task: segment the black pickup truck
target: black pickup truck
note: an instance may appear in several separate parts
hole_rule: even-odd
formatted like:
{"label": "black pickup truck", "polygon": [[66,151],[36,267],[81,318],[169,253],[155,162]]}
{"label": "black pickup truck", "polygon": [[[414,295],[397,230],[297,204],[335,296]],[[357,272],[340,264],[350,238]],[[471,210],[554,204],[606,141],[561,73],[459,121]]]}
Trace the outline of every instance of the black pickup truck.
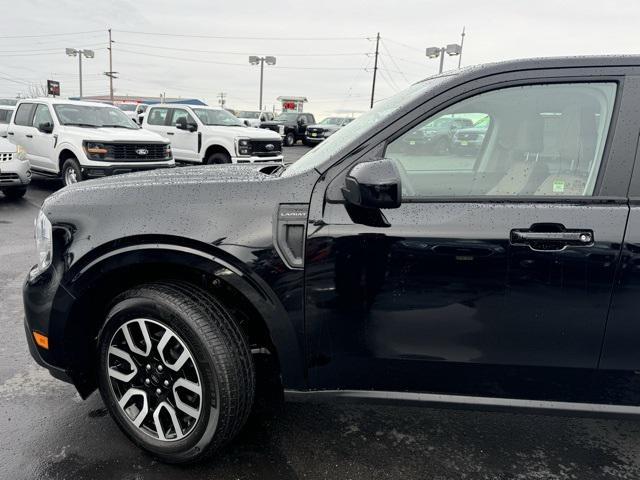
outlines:
{"label": "black pickup truck", "polygon": [[309,113],[291,112],[283,112],[271,121],[262,122],[260,128],[270,129],[279,133],[283,138],[283,144],[286,146],[293,146],[299,140],[304,142],[306,135],[306,130],[307,126],[315,124],[315,116]]}
{"label": "black pickup truck", "polygon": [[[263,362],[269,362],[280,390],[297,399],[342,398],[499,408],[510,407],[593,413],[639,413],[640,329],[640,160],[637,153],[640,119],[640,56],[521,60],[483,66],[429,78],[384,101],[343,128],[291,166],[232,165],[182,168],[111,177],[66,187],[45,200],[36,222],[38,261],[24,283],[25,329],[32,356],[56,377],[74,383],[83,399],[98,387],[112,417],[133,442],[166,462],[191,462],[211,455],[236,435],[250,414]],[[464,156],[438,154],[428,149],[405,149],[406,137],[437,119],[453,116],[473,120],[489,117],[482,144]]]}

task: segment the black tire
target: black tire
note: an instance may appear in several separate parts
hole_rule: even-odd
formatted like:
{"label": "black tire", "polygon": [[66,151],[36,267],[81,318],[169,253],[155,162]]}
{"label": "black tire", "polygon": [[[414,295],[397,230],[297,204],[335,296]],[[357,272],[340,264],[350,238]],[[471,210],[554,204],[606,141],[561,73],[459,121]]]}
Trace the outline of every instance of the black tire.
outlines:
{"label": "black tire", "polygon": [[291,133],[286,134],[284,138],[284,145],[288,147],[295,145],[296,141],[295,135],[294,134],[290,132]]}
{"label": "black tire", "polygon": [[2,193],[9,199],[15,200],[16,199],[22,198],[25,194],[27,190],[27,187],[9,187],[11,188],[6,188],[2,189]]}
{"label": "black tire", "polygon": [[229,154],[224,152],[216,152],[208,155],[206,159],[206,164],[227,164],[231,163],[231,158]]}
{"label": "black tire", "polygon": [[[226,308],[209,293],[190,284],[177,282],[159,282],[136,287],[118,296],[114,301],[98,338],[99,344],[98,374],[100,391],[105,404],[121,430],[137,445],[161,460],[170,463],[188,463],[201,460],[212,455],[220,448],[234,438],[245,423],[251,411],[255,393],[255,369],[251,353],[245,337]],[[187,347],[198,370],[202,391],[200,402],[200,415],[184,438],[168,442],[152,436],[133,424],[119,404],[107,370],[109,359],[108,352],[113,338],[124,323],[139,318],[150,319],[172,330]],[[151,352],[160,351],[157,345]],[[140,360],[147,362],[150,355]],[[153,412],[151,400],[149,413]]]}
{"label": "black tire", "polygon": [[[69,157],[63,164],[61,174],[64,186],[68,186],[75,183],[82,181],[84,179],[79,162],[77,160],[75,157]],[[72,178],[75,178],[76,180],[72,182]]]}

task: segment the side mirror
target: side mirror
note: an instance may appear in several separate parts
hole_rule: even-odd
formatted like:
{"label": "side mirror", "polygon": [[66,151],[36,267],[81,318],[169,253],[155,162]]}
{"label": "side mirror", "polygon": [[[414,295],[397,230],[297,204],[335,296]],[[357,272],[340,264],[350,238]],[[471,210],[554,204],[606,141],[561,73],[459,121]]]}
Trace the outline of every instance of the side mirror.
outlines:
{"label": "side mirror", "polygon": [[244,122],[245,126],[249,127],[250,125],[250,124],[249,120],[246,120],[245,118]]}
{"label": "side mirror", "polygon": [[186,118],[185,117],[181,117],[179,118],[178,118],[175,124],[175,127],[182,130],[188,130]]}
{"label": "side mirror", "polygon": [[188,123],[187,125],[187,129],[189,132],[193,132],[197,131],[197,124],[193,123]]}
{"label": "side mirror", "polygon": [[40,123],[38,126],[38,130],[44,133],[45,133],[49,134],[53,132],[54,126],[53,124],[49,122],[44,122],[46,123]]}
{"label": "side mirror", "polygon": [[299,118],[297,124],[298,122],[298,125],[302,126],[306,124],[306,121],[304,117],[300,117],[302,118]]}
{"label": "side mirror", "polygon": [[400,207],[402,199],[402,192],[400,175],[397,167],[393,161],[388,159],[382,159],[374,161],[361,163],[357,165],[350,171],[345,180],[345,185],[342,189],[343,196],[348,203],[360,207],[376,209],[396,208]]}

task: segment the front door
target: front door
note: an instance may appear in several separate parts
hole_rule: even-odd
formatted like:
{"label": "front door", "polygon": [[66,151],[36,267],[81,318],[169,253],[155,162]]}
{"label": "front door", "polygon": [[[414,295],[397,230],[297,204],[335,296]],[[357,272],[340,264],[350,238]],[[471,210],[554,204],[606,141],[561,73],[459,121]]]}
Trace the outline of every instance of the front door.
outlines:
{"label": "front door", "polygon": [[171,142],[175,158],[185,161],[199,161],[198,144],[198,132],[194,131],[179,129],[175,127],[176,123],[182,118],[186,119],[187,125],[197,125],[196,120],[191,116],[187,110],[179,108],[172,109],[170,124]]}
{"label": "front door", "polygon": [[[609,133],[620,88],[616,80],[597,83],[532,84],[492,90],[467,97],[434,115],[430,113],[385,142],[383,153],[398,165],[403,185],[402,207],[382,212],[386,218],[356,214],[341,202],[331,201],[324,204],[323,227],[311,228],[306,247],[307,329],[309,333],[310,380],[312,387],[403,390],[550,398],[564,398],[565,378],[581,378],[597,367],[614,276],[629,209],[624,198],[603,198],[604,170],[611,141]],[[467,127],[456,130],[445,150],[433,144],[437,119],[464,119]],[[362,219],[378,217],[374,224]]]}
{"label": "front door", "polygon": [[33,127],[29,133],[31,136],[31,155],[30,160],[31,164],[41,169],[53,172],[57,172],[58,166],[57,159],[52,156],[54,150],[55,138],[53,133],[47,133],[40,131],[38,127],[42,124],[47,124],[54,125],[53,119],[50,111],[48,105],[37,103],[32,123]]}

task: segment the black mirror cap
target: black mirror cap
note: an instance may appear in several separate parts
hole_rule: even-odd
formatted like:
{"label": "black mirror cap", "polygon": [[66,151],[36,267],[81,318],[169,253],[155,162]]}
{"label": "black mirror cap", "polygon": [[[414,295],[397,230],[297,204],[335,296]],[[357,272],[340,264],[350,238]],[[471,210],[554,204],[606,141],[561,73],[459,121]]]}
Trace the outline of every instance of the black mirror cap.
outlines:
{"label": "black mirror cap", "polygon": [[342,189],[343,196],[347,202],[360,207],[384,209],[399,208],[402,201],[402,195],[401,180],[397,167],[393,161],[388,159],[359,163],[350,171],[345,180],[345,185]]}
{"label": "black mirror cap", "polygon": [[181,117],[179,118],[178,118],[175,124],[175,127],[179,129],[187,130],[187,125],[186,118],[182,117]]}
{"label": "black mirror cap", "polygon": [[53,124],[49,122],[44,122],[46,123],[40,123],[38,126],[38,130],[44,133],[52,133],[54,128]]}
{"label": "black mirror cap", "polygon": [[197,124],[192,123],[188,123],[186,128],[187,128],[188,131],[193,132],[197,131]]}

